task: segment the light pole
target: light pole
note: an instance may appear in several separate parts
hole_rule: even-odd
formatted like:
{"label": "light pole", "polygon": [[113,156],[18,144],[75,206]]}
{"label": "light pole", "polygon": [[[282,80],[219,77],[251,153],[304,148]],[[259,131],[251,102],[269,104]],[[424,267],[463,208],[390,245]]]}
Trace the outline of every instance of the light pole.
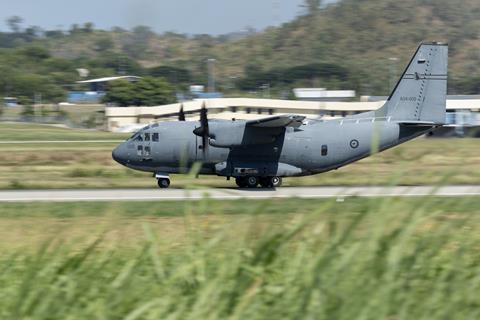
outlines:
{"label": "light pole", "polygon": [[212,59],[212,58],[207,60],[208,72],[208,90],[210,93],[215,92],[215,65],[216,59]]}

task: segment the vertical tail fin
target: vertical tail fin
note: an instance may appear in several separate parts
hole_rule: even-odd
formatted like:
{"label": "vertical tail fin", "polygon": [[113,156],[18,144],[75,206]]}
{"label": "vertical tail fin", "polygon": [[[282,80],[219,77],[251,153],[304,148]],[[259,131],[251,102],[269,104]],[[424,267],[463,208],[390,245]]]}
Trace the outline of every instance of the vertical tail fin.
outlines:
{"label": "vertical tail fin", "polygon": [[435,43],[424,43],[419,46],[416,52],[385,105],[379,110],[382,115],[390,117],[392,121],[419,123],[428,123],[441,124],[445,123],[446,113],[447,80],[448,62],[448,44]]}

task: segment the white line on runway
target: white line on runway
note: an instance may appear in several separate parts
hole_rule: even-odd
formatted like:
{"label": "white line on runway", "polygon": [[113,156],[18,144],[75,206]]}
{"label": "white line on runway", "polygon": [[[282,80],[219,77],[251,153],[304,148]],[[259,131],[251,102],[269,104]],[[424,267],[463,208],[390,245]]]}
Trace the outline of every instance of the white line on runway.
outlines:
{"label": "white line on runway", "polygon": [[197,200],[208,198],[217,200],[262,199],[287,198],[301,198],[308,199],[331,198],[365,197],[369,198],[376,197],[419,197],[432,196],[447,197],[480,196],[480,186],[447,186],[441,187],[418,186],[414,187],[316,187],[280,188],[276,190],[269,190],[257,189],[253,190],[225,189],[212,189],[194,190],[172,189],[167,190],[153,189],[109,189],[87,190],[31,190],[9,191],[0,191],[0,202],[55,202],[110,201],[164,201]]}

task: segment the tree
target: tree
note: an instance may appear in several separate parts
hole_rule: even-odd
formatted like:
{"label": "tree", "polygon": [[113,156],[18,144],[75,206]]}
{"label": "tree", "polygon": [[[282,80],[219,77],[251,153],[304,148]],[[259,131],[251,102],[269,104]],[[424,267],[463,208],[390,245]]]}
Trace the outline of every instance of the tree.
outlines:
{"label": "tree", "polygon": [[167,79],[170,83],[179,84],[188,83],[192,81],[192,76],[189,70],[184,69],[176,67],[168,66],[159,66],[148,69],[148,74],[155,77],[161,77]]}
{"label": "tree", "polygon": [[111,83],[103,100],[105,103],[113,103],[122,106],[129,106],[133,105],[140,106],[152,106],[166,104],[175,102],[174,89],[168,82],[161,78],[146,77],[136,82],[131,82],[124,80],[119,80]]}
{"label": "tree", "polygon": [[316,15],[318,12],[322,3],[322,0],[304,0],[304,4],[300,6],[307,10],[307,15],[312,16]]}
{"label": "tree", "polygon": [[6,23],[7,21],[7,24],[14,34],[15,33],[19,33],[21,30],[21,23],[23,23],[23,18],[22,18],[18,16],[14,16],[7,18]]}
{"label": "tree", "polygon": [[69,34],[72,35],[80,33],[81,30],[78,24],[72,24],[69,31]]}
{"label": "tree", "polygon": [[84,22],[83,31],[86,33],[92,33],[94,30],[94,24],[91,22],[86,22],[85,24]]}
{"label": "tree", "polygon": [[110,36],[108,35],[106,35],[99,38],[95,41],[95,45],[94,49],[99,52],[107,51],[113,48],[114,46],[114,42]]}
{"label": "tree", "polygon": [[46,48],[39,45],[30,45],[20,49],[18,50],[29,59],[36,62],[50,58],[50,52]]}
{"label": "tree", "polygon": [[147,26],[136,26],[132,31],[132,33],[127,39],[123,46],[123,50],[130,56],[134,58],[139,59],[144,58],[149,46],[149,43],[154,34],[152,30]]}
{"label": "tree", "polygon": [[118,80],[110,83],[106,94],[103,100],[103,102],[116,104],[120,106],[129,106],[134,104],[135,90],[134,84],[126,80]]}
{"label": "tree", "polygon": [[165,80],[161,78],[146,77],[138,81],[135,86],[137,93],[137,105],[151,106],[167,104],[175,102],[175,98],[174,91],[173,87]]}

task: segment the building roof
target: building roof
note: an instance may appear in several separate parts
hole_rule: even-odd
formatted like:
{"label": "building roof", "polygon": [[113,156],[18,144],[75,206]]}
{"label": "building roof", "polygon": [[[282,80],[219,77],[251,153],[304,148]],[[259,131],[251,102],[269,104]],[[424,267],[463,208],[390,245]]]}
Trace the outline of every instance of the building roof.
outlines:
{"label": "building roof", "polygon": [[[107,117],[132,117],[149,115],[158,117],[176,115],[182,106],[185,113],[195,113],[199,111],[204,104],[207,109],[215,109],[220,113],[229,111],[228,109],[233,107],[252,108],[252,113],[255,113],[255,108],[268,109],[272,109],[277,113],[317,114],[322,111],[360,112],[365,111],[372,111],[381,107],[385,101],[369,102],[321,102],[263,99],[233,98],[222,98],[220,99],[200,99],[186,102],[154,107],[106,107],[106,113]],[[480,109],[480,100],[447,100],[447,110],[462,110]]]}
{"label": "building roof", "polygon": [[90,83],[94,83],[107,82],[125,79],[128,80],[137,80],[141,79],[141,77],[135,76],[118,76],[114,77],[108,77],[93,79],[88,80],[78,81],[75,83],[83,84]]}
{"label": "building roof", "polygon": [[327,90],[323,88],[294,88],[293,91],[296,97],[300,99],[323,99],[332,98],[336,99],[341,98],[345,99],[346,98],[353,98],[356,96],[356,92],[353,90]]}

